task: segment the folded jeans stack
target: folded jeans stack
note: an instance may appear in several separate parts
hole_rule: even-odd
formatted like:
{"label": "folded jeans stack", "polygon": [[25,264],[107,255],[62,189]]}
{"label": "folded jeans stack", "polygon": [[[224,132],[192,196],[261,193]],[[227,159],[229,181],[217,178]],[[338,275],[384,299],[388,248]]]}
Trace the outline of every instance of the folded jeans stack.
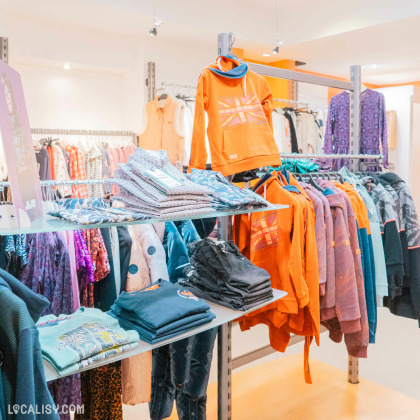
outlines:
{"label": "folded jeans stack", "polygon": [[265,270],[256,266],[243,256],[233,241],[222,242],[215,242],[207,238],[190,244],[189,246],[191,254],[190,258],[191,266],[185,269],[187,279],[182,279],[178,282],[190,290],[196,295],[208,300],[233,309],[245,311],[272,299],[273,295],[269,273]]}
{"label": "folded jeans stack", "polygon": [[209,195],[211,191],[207,187],[194,183],[188,179],[171,164],[166,151],[148,151],[137,148],[135,154],[130,156],[127,164],[119,164],[119,170],[115,171],[112,182],[119,187],[119,194],[111,199],[120,203],[128,210],[137,212],[154,217],[179,217],[204,214],[215,211],[211,204],[212,199]]}
{"label": "folded jeans stack", "polygon": [[98,309],[80,307],[74,314],[57,316],[48,315],[41,318],[37,324],[43,358],[49,361],[56,371],[62,375],[71,374],[98,361],[106,359],[118,354],[134,348],[138,346],[139,336],[135,330],[127,331],[119,327],[117,320]]}
{"label": "folded jeans stack", "polygon": [[152,344],[165,340],[212,321],[215,317],[207,302],[195,296],[189,291],[179,287],[167,281],[158,280],[147,287],[138,291],[121,293],[108,313],[118,319],[121,327],[129,330],[133,329],[139,333],[141,339]]}

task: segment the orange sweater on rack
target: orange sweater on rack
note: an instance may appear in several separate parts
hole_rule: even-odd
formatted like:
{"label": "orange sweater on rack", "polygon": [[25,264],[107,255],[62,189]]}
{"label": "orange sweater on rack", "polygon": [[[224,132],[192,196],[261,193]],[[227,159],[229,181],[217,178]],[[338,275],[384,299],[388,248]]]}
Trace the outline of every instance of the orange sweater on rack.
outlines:
{"label": "orange sweater on rack", "polygon": [[207,112],[209,121],[207,131],[212,161],[212,170],[219,171],[225,176],[265,166],[277,166],[281,164],[280,157],[272,132],[272,96],[268,85],[264,78],[248,69],[247,65],[229,57],[220,57],[216,63],[203,70],[198,83],[190,163],[189,168],[206,169],[207,155],[205,143],[205,112]]}

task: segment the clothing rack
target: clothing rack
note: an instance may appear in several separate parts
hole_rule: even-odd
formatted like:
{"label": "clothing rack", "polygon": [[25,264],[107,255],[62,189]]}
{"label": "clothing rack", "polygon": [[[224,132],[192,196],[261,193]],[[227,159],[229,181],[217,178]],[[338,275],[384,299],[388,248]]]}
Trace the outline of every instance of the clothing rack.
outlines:
{"label": "clothing rack", "polygon": [[296,159],[346,159],[344,158],[353,159],[374,159],[379,160],[383,158],[383,155],[370,155],[360,154],[356,155],[350,154],[310,154],[288,153],[281,153],[281,158]]}
{"label": "clothing rack", "polygon": [[156,91],[157,91],[172,87],[174,88],[191,89],[195,89],[198,87],[195,85],[196,86],[192,85],[182,84],[172,83],[162,82],[161,85],[161,87],[156,89]]}
{"label": "clothing rack", "polygon": [[[253,63],[247,63],[250,69],[258,74],[278,79],[283,79],[295,82],[301,82],[340,89],[350,91],[350,155],[313,155],[285,154],[281,156],[293,158],[315,157],[337,159],[342,157],[350,159],[350,169],[356,172],[358,164],[357,160],[371,158],[380,160],[381,155],[360,155],[360,105],[361,83],[361,67],[357,65],[350,67],[350,82],[289,70]],[[231,378],[233,366],[243,365],[251,361],[256,360],[267,355],[267,347],[254,351],[251,356],[244,355],[235,359],[235,365],[231,354],[232,344],[231,340],[232,334],[232,323],[219,326],[218,339],[218,420],[232,420],[231,395]],[[218,38],[219,49],[218,55],[232,54],[232,44],[229,40],[230,33],[219,33]],[[358,384],[358,359],[350,356],[348,362],[348,381],[353,384]],[[223,216],[219,221],[220,229],[218,239],[229,240],[229,219]],[[302,340],[292,338],[290,342]]]}
{"label": "clothing rack", "polygon": [[[40,181],[41,187],[54,186],[67,186],[88,185],[103,184],[107,183],[112,182],[112,177],[107,179],[97,179],[75,180],[44,180]],[[0,184],[0,188],[6,188],[10,187],[10,182],[6,181],[2,181]]]}
{"label": "clothing rack", "polygon": [[66,129],[51,129],[39,128],[35,128],[30,130],[33,135],[59,135],[66,136],[64,135],[83,136],[93,136],[116,137],[131,137],[134,144],[137,144],[137,134],[131,131],[102,130],[88,130]]}
{"label": "clothing rack", "polygon": [[295,105],[300,105],[304,107],[309,107],[310,105],[310,104],[305,102],[292,100],[288,99],[285,99],[273,98],[273,101],[280,102],[289,103]]}

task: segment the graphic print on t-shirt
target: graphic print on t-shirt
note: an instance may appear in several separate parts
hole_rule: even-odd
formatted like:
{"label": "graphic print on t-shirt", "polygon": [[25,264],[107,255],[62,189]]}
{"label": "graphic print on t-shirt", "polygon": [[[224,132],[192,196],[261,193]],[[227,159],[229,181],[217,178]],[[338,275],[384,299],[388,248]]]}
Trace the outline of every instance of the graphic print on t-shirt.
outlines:
{"label": "graphic print on t-shirt", "polygon": [[80,360],[84,359],[92,355],[111,348],[122,345],[127,343],[127,338],[109,328],[105,325],[93,322],[86,323],[75,329],[69,331],[63,334],[58,337],[59,343],[56,347],[59,350],[66,348],[76,353]]}
{"label": "graphic print on t-shirt", "polygon": [[254,95],[227,97],[218,98],[218,106],[222,127],[230,127],[238,125],[249,124],[255,125],[265,123],[266,121],[265,115],[261,106],[260,102],[255,94]]}
{"label": "graphic print on t-shirt", "polygon": [[277,246],[278,242],[277,227],[277,211],[270,213],[263,217],[253,221],[251,228],[251,252],[265,248],[269,246]]}
{"label": "graphic print on t-shirt", "polygon": [[198,301],[199,300],[192,292],[185,290],[178,290],[177,292],[179,296],[188,299],[190,299]]}

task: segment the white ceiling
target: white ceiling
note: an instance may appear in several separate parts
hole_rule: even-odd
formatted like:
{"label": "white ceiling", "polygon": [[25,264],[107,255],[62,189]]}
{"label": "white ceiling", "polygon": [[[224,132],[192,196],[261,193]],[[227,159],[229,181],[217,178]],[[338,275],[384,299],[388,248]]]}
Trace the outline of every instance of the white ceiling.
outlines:
{"label": "white ceiling", "polygon": [[[292,0],[279,0],[279,35],[285,43],[275,61],[283,57],[307,62],[303,69],[339,76],[347,77],[349,65],[377,63],[388,65],[383,69],[364,72],[364,81],[372,83],[401,83],[420,79],[420,0],[415,0]],[[262,58],[262,52],[271,50],[275,41],[275,0],[175,0],[157,0],[157,16],[165,22],[158,30],[160,39],[170,41],[195,43],[203,48],[214,48],[218,32],[236,32],[235,47],[244,48],[248,57],[270,62],[274,57]],[[136,38],[146,37],[153,20],[153,0],[0,0],[0,20],[2,10],[25,15],[57,23],[61,22],[79,27],[88,28],[117,33]]]}

